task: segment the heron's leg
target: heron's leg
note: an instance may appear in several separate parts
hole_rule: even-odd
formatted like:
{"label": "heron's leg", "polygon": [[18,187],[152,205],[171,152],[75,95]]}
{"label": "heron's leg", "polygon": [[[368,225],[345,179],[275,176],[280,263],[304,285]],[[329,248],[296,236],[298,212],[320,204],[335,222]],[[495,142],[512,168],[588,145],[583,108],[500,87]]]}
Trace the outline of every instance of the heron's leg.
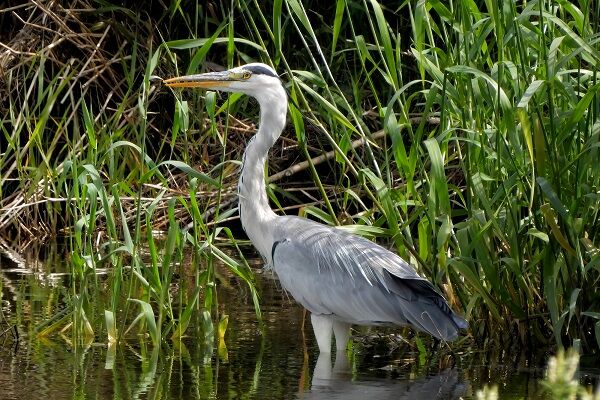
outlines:
{"label": "heron's leg", "polygon": [[345,351],[336,351],[335,362],[332,371],[332,379],[340,379],[344,377],[349,375],[351,371],[350,368],[349,360],[348,356]]}
{"label": "heron's leg", "polygon": [[314,333],[321,353],[331,353],[331,346],[332,332],[333,322],[332,318],[326,315],[321,315],[311,314],[311,320],[313,328]]}
{"label": "heron's leg", "polygon": [[350,334],[350,328],[351,324],[345,322],[334,320],[333,323],[333,331],[335,335],[336,347],[337,352],[342,352],[346,350],[346,349]]}

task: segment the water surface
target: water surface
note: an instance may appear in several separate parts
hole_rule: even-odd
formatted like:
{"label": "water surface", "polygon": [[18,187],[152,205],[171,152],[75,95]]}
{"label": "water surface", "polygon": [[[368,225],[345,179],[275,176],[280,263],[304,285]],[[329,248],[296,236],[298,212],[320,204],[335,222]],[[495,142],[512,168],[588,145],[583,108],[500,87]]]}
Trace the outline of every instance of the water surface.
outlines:
{"label": "water surface", "polygon": [[425,351],[418,351],[413,338],[402,339],[394,329],[360,329],[353,331],[353,343],[347,354],[334,355],[335,359],[319,357],[308,317],[286,294],[272,275],[256,267],[258,284],[265,327],[262,335],[255,315],[250,295],[245,285],[222,270],[218,295],[220,315],[229,315],[229,324],[225,336],[225,347],[217,348],[217,341],[206,340],[198,323],[193,324],[182,341],[165,340],[160,349],[154,348],[148,338],[137,337],[109,347],[105,331],[96,332],[94,340],[81,346],[72,345],[68,331],[39,338],[34,331],[35,326],[56,314],[71,290],[65,255],[55,248],[47,248],[41,253],[26,254],[15,260],[2,253],[0,267],[2,311],[0,322],[0,399],[235,399],[239,398],[256,399],[473,399],[477,390],[490,383],[498,385],[503,399],[544,399],[539,379],[543,377],[543,357],[535,358],[512,354],[508,351],[479,353],[475,345],[460,349],[437,345],[422,335]]}

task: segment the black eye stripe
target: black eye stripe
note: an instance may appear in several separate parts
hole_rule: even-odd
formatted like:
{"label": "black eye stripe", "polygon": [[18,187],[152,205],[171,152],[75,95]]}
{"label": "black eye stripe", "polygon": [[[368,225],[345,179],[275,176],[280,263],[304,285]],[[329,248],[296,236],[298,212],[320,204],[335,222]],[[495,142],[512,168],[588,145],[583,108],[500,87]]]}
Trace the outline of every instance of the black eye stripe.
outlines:
{"label": "black eye stripe", "polygon": [[272,71],[262,66],[256,65],[254,66],[248,66],[244,67],[244,69],[253,73],[254,74],[261,74],[273,77],[278,78],[278,76],[272,72]]}

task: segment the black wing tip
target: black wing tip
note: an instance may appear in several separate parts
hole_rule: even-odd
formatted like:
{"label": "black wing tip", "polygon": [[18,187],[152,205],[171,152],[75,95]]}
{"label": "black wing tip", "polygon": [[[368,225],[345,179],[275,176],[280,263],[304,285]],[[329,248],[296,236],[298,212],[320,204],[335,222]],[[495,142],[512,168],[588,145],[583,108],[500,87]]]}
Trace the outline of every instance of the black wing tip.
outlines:
{"label": "black wing tip", "polygon": [[468,322],[453,311],[447,301],[435,288],[430,282],[424,279],[406,279],[402,281],[413,291],[413,294],[431,304],[439,310],[444,317],[445,322],[442,323],[447,327],[443,330],[434,330],[424,329],[439,339],[444,340],[451,341],[456,339],[460,336],[461,332],[469,328]]}
{"label": "black wing tip", "polygon": [[461,330],[468,329],[469,325],[466,320],[455,313],[450,307],[447,301],[435,288],[430,282],[424,279],[415,279],[411,280],[407,279],[405,281],[412,290],[418,295],[426,297],[433,301],[440,310],[450,318],[457,330]]}
{"label": "black wing tip", "polygon": [[451,318],[452,318],[453,321],[455,326],[460,330],[467,330],[469,327],[469,323],[463,318],[455,314],[453,314]]}
{"label": "black wing tip", "polygon": [[435,331],[429,331],[429,333],[441,340],[449,341],[453,341],[465,335],[465,331],[469,325],[467,321],[453,313],[448,316],[452,325],[448,325],[444,334],[441,330]]}

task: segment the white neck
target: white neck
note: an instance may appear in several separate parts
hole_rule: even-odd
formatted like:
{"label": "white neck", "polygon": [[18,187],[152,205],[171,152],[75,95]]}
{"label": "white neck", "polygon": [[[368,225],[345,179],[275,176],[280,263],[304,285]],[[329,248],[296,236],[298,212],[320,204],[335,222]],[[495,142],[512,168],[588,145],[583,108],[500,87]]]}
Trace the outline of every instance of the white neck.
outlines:
{"label": "white neck", "polygon": [[260,108],[260,122],[258,131],[250,140],[245,150],[242,163],[242,170],[238,184],[239,210],[242,225],[251,241],[265,260],[269,260],[273,240],[269,226],[277,216],[270,208],[265,186],[264,172],[269,150],[279,137],[285,124],[285,120],[287,108],[287,98],[282,86],[278,85],[273,87],[263,88],[260,94],[255,96],[259,102]]}

